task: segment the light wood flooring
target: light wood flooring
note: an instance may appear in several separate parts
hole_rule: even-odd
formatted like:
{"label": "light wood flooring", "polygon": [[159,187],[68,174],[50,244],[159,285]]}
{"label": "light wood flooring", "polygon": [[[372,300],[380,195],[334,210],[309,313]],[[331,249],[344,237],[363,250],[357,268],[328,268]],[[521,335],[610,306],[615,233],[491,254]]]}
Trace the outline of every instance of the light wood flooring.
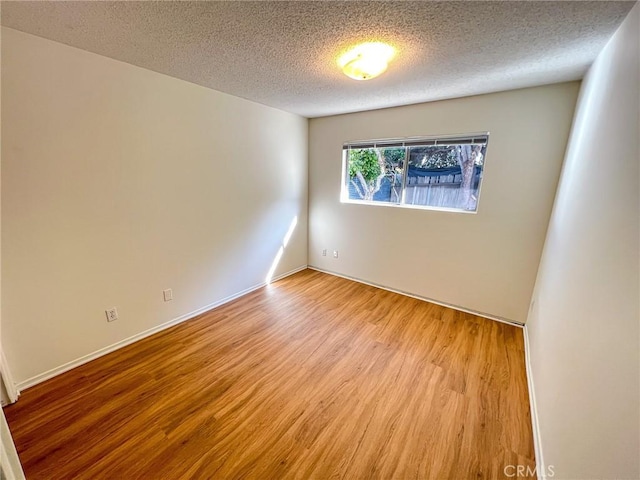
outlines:
{"label": "light wood flooring", "polygon": [[310,479],[503,479],[506,465],[535,466],[521,329],[307,269],[225,305],[26,390],[17,403],[4,409],[28,479]]}

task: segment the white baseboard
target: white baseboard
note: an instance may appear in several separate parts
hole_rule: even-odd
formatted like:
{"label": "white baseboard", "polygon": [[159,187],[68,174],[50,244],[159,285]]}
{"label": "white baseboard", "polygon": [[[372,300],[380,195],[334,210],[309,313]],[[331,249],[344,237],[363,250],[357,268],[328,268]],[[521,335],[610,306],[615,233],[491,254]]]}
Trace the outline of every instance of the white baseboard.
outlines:
{"label": "white baseboard", "polygon": [[4,352],[0,346],[0,374],[2,378],[2,383],[4,387],[8,397],[9,403],[13,403],[17,401],[20,392],[19,391],[14,380],[6,358]]}
{"label": "white baseboard", "polygon": [[491,320],[523,328],[523,324],[504,318],[498,316],[494,316],[462,307],[407,292],[379,284],[370,282],[356,277],[353,277],[317,267],[309,265],[308,268],[314,270],[350,280],[406,296],[438,305],[485,318]]}
{"label": "white baseboard", "polygon": [[[202,307],[183,315],[110,345],[42,373],[21,382],[16,385],[17,395],[23,390],[43,382],[65,372],[126,346],[147,337],[183,322],[191,319],[199,315],[236,299],[263,287],[267,285],[266,281],[248,288],[237,293]],[[307,264],[272,278],[270,284],[307,268]]]}
{"label": "white baseboard", "polygon": [[535,457],[536,461],[536,472],[538,480],[546,480],[546,467],[543,456],[540,432],[535,393],[532,371],[531,366],[530,348],[527,325],[523,329],[525,356],[525,364],[528,387],[533,437]]}

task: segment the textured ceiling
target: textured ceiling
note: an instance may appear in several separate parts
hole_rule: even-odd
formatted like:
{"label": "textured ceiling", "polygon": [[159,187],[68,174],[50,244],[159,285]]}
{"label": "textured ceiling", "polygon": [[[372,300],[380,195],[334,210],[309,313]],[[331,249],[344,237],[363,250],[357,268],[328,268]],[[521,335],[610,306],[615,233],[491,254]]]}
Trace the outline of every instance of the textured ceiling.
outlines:
{"label": "textured ceiling", "polygon": [[[312,117],[401,105],[579,79],[631,8],[634,2],[597,1],[593,2],[476,2],[362,2],[358,1],[230,2],[2,2],[3,25],[308,117]],[[336,66],[337,55],[351,44],[373,40],[385,41],[395,46],[399,53],[384,76],[363,83],[345,77]]]}

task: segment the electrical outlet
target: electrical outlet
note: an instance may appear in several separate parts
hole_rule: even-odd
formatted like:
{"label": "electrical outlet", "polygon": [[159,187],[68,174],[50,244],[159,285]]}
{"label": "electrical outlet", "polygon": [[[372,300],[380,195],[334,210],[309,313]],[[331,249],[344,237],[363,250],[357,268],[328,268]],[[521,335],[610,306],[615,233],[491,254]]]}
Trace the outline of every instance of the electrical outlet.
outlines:
{"label": "electrical outlet", "polygon": [[334,258],[338,258],[338,251],[336,250],[333,251],[333,256]]}
{"label": "electrical outlet", "polygon": [[164,301],[167,302],[172,300],[172,289],[164,289],[163,292]]}
{"label": "electrical outlet", "polygon": [[107,321],[110,322],[114,321],[118,319],[118,313],[116,307],[115,307],[105,310],[106,318],[107,316]]}
{"label": "electrical outlet", "polygon": [[322,256],[326,256],[327,255],[327,251],[328,250],[324,249],[322,251]]}

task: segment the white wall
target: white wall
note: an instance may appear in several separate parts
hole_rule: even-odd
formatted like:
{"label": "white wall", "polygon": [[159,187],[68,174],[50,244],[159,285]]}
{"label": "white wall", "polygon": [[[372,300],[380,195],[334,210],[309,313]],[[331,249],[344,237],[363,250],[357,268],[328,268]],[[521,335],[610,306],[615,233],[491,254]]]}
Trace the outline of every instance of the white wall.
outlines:
{"label": "white wall", "polygon": [[[523,323],[526,317],[569,132],[579,86],[577,82],[554,85],[389,109],[314,119],[310,120],[309,245],[309,264],[317,267],[479,312]],[[347,141],[408,136],[472,133],[490,131],[484,176],[478,214],[471,214],[340,203],[342,144]],[[333,249],[340,251],[338,260],[330,256]],[[329,249],[329,256],[320,256],[323,249]]]}
{"label": "white wall", "polygon": [[[307,157],[308,121],[304,118],[7,28],[2,29],[2,299],[3,342],[16,382],[23,382],[46,371],[263,282],[293,218],[298,217],[297,226],[275,274],[306,265]],[[117,306],[121,319],[107,324],[104,309]],[[172,287],[175,300],[164,304],[161,290]]]}
{"label": "white wall", "polygon": [[640,173],[639,124],[640,99],[639,46],[640,8],[637,4],[594,64],[583,82],[572,133],[533,298],[535,303],[527,323],[531,364],[544,462],[555,467],[555,478],[589,479],[602,478],[640,478],[639,413],[640,409],[639,324]]}

